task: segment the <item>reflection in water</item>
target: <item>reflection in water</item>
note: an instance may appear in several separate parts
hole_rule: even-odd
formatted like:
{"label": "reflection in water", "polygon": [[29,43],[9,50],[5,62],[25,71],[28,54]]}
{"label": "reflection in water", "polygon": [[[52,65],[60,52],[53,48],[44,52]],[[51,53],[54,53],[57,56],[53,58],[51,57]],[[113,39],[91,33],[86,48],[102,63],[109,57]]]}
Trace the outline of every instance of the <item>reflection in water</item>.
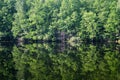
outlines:
{"label": "reflection in water", "polygon": [[42,44],[29,44],[23,45],[13,46],[13,48],[1,46],[0,49],[0,62],[1,60],[0,67],[0,79],[5,80],[9,79],[10,80],[120,80],[120,53],[118,49],[119,45],[112,45],[101,44],[103,45],[98,44],[92,45],[94,44],[82,44],[74,46],[71,46],[65,43],[64,44],[56,43],[58,44],[53,43],[47,44],[49,43],[46,43]]}
{"label": "reflection in water", "polygon": [[16,80],[15,77],[15,72],[13,58],[11,52],[12,51],[12,47],[7,43],[5,46],[5,44],[1,44],[0,42],[0,80]]}

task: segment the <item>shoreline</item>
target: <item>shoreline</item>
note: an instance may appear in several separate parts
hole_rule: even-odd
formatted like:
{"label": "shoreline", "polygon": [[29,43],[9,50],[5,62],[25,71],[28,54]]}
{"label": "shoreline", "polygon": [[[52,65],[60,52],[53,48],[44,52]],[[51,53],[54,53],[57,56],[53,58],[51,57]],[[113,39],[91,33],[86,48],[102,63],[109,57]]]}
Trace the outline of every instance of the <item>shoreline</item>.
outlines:
{"label": "shoreline", "polygon": [[37,40],[27,39],[23,39],[19,40],[17,39],[14,39],[10,40],[1,40],[0,43],[10,43],[8,42],[13,43],[49,43],[53,42],[62,43],[76,43],[74,44],[79,43],[113,43],[120,44],[120,40],[114,41],[103,41],[105,40],[101,41],[67,41],[55,40],[56,41],[48,40]]}

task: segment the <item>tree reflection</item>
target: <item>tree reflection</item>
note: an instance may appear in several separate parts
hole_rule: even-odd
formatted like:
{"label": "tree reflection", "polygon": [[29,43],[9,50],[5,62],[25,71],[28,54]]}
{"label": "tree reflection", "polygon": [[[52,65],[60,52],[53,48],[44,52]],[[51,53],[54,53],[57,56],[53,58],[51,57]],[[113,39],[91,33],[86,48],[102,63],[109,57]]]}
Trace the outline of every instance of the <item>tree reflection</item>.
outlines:
{"label": "tree reflection", "polygon": [[[0,80],[16,80],[16,77],[15,76],[14,62],[13,62],[13,58],[11,52],[12,51],[12,45],[11,44],[9,45],[8,43],[7,44],[2,44],[2,43],[0,43]],[[11,46],[10,45],[11,45]]]}
{"label": "tree reflection", "polygon": [[13,59],[15,63],[15,69],[18,70],[17,73],[17,79],[20,80],[22,79],[27,80],[116,80],[114,79],[118,80],[120,79],[119,75],[120,75],[119,67],[120,65],[120,61],[119,63],[120,57],[119,50],[116,50],[116,45],[111,45],[101,44],[103,45],[95,44],[96,45],[90,44],[82,44],[75,46],[71,46],[65,43],[64,44],[64,50],[61,46],[62,44],[50,43],[52,44],[46,43],[43,44],[30,44],[15,46],[14,45],[12,53],[13,55]]}

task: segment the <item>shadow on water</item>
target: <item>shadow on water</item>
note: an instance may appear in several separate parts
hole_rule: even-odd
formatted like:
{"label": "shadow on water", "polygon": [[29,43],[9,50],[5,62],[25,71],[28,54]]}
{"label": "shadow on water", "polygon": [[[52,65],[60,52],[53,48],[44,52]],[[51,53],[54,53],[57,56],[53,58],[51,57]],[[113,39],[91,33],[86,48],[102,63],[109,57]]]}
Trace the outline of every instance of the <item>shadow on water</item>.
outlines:
{"label": "shadow on water", "polygon": [[10,47],[8,46],[1,45],[0,50],[0,70],[1,68],[0,75],[0,79],[5,80],[51,80],[120,80],[120,55],[119,48],[120,46],[116,44],[77,44],[57,43],[42,43],[36,44],[38,43],[35,43],[31,44],[18,44]]}

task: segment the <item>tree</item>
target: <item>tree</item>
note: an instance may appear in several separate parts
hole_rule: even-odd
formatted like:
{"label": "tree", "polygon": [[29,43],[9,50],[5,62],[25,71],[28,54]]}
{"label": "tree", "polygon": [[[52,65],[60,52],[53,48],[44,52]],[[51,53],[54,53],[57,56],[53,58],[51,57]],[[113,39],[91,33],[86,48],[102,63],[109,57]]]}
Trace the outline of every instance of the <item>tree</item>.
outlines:
{"label": "tree", "polygon": [[23,0],[17,0],[15,6],[17,12],[14,14],[15,18],[14,16],[15,19],[13,23],[13,25],[12,29],[13,35],[15,38],[20,37],[22,37],[28,33],[26,29],[27,27],[26,13],[26,8],[25,10],[26,5],[25,7],[25,1]]}
{"label": "tree", "polygon": [[79,33],[79,37],[80,35],[81,40],[89,40],[90,39],[91,40],[95,38],[96,36],[96,29],[97,25],[95,21],[96,21],[96,14],[92,12],[89,12],[85,11],[84,13],[83,11],[82,20],[80,22],[80,26],[79,31],[80,29]]}
{"label": "tree", "polygon": [[77,28],[79,25],[80,16],[79,18],[80,13],[79,15],[80,9],[79,10],[80,6],[80,1],[78,0],[63,0],[61,3],[60,11],[58,15],[58,19],[57,24],[58,22],[58,28],[60,32],[65,32],[63,33],[67,34],[67,36],[73,35],[71,36],[76,36],[77,30]]}
{"label": "tree", "polygon": [[116,3],[117,5],[116,1],[113,1],[110,6],[110,13],[109,13],[107,21],[105,25],[105,29],[106,33],[105,33],[107,40],[108,40],[112,41],[110,40],[115,41],[117,36],[116,36],[118,32],[119,32],[117,27],[118,27],[119,18],[118,17],[117,12],[117,8]]}
{"label": "tree", "polygon": [[13,15],[15,11],[14,6],[15,1],[13,0],[3,0],[1,1],[0,2],[0,27],[1,25],[0,30],[0,39],[4,38],[2,39],[7,40],[11,40],[13,38],[11,30],[12,26],[13,19]]}
{"label": "tree", "polygon": [[120,40],[120,0],[118,0],[117,5],[117,16],[119,23],[118,21],[117,30],[117,35],[116,36],[118,37],[116,38]]}
{"label": "tree", "polygon": [[115,5],[118,3],[119,5],[119,1],[115,0],[106,1],[104,0],[59,0],[33,0],[35,1],[30,0],[22,1],[24,0],[19,0],[17,1],[16,2],[16,7],[15,7],[17,12],[13,15],[15,15],[15,19],[13,23],[12,31],[15,38],[20,37],[27,39],[38,40],[50,40],[54,41],[58,40],[59,36],[61,36],[61,34],[64,34],[65,36],[65,40],[73,39],[73,38],[77,39],[81,38],[82,42],[84,40],[97,41],[112,40],[114,41],[119,38],[120,33],[119,24],[119,6]]}

